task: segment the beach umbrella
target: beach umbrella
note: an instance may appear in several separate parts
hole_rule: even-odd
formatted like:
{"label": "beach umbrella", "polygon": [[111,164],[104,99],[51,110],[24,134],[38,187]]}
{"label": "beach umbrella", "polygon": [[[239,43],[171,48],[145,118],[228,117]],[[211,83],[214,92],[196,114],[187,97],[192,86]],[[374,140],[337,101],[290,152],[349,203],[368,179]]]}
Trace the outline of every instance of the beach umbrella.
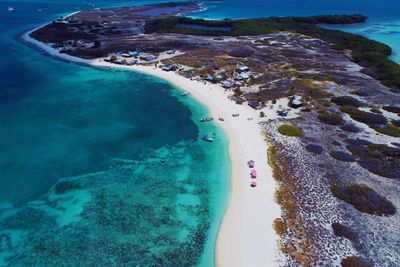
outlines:
{"label": "beach umbrella", "polygon": [[251,187],[256,187],[257,185],[258,184],[254,181],[252,182],[251,183]]}
{"label": "beach umbrella", "polygon": [[249,160],[247,164],[248,164],[248,166],[252,168],[253,167],[255,166],[255,162],[253,160]]}

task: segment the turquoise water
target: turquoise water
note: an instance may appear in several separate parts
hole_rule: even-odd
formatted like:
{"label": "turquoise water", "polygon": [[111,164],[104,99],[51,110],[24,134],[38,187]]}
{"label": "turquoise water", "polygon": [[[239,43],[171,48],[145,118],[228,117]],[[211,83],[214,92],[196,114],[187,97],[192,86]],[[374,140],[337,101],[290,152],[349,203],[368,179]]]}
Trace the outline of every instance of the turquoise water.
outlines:
{"label": "turquoise water", "polygon": [[[17,266],[189,266],[194,265],[213,266],[215,240],[219,223],[225,208],[229,187],[230,164],[227,154],[227,141],[223,132],[213,124],[198,124],[198,118],[207,114],[207,110],[189,97],[181,97],[178,89],[158,79],[136,73],[115,70],[95,69],[55,60],[17,40],[20,33],[79,8],[93,7],[86,1],[36,1],[22,0],[0,2],[0,110],[0,240],[0,265]],[[257,17],[275,15],[310,15],[328,13],[363,13],[371,17],[367,24],[351,26],[344,28],[387,43],[395,49],[394,59],[399,60],[399,40],[400,2],[385,0],[381,1],[341,0],[336,1],[262,0],[228,0],[204,4],[208,10],[191,15],[209,18]],[[96,6],[131,5],[164,1],[102,1],[92,1]],[[199,141],[198,136],[205,133],[216,135],[216,142],[212,144]],[[7,12],[9,6],[15,7],[16,12]]]}
{"label": "turquoise water", "polygon": [[[198,124],[199,117],[208,115],[207,110],[189,97],[180,97],[180,90],[159,79],[132,72],[91,68],[52,59],[40,52],[19,42],[17,37],[22,32],[74,9],[77,3],[49,2],[1,2],[0,7],[0,26],[2,30],[0,61],[0,163],[0,266],[168,266],[213,265],[216,234],[226,203],[229,190],[230,164],[227,153],[227,139],[222,131],[212,123]],[[199,134],[215,134],[217,140],[212,144],[200,141]],[[7,6],[13,6],[17,11],[7,12]]]}
{"label": "turquoise water", "polygon": [[375,40],[385,43],[391,47],[393,51],[392,59],[400,64],[400,19],[396,20],[381,20],[369,21],[364,24],[351,25],[345,26],[323,26],[331,29],[335,29],[342,30],[353,33],[362,35]]}

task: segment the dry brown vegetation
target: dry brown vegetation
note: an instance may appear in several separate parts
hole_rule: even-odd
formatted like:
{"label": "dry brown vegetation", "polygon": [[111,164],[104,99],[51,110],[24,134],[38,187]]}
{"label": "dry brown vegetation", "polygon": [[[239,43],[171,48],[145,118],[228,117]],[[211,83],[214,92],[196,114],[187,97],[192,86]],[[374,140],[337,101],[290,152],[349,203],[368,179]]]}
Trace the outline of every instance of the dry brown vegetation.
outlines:
{"label": "dry brown vegetation", "polygon": [[346,258],[341,261],[341,266],[344,267],[373,267],[373,264],[365,261],[365,260],[359,257],[355,256],[351,256]]}
{"label": "dry brown vegetation", "polygon": [[274,220],[273,227],[274,229],[279,236],[282,236],[286,231],[286,225],[282,220],[281,218],[277,218]]}
{"label": "dry brown vegetation", "polygon": [[315,266],[316,254],[319,249],[317,242],[316,244],[317,237],[315,236],[306,229],[303,221],[296,215],[298,208],[294,195],[295,189],[294,179],[285,168],[285,163],[282,155],[278,155],[278,151],[276,147],[271,146],[268,150],[268,162],[271,167],[273,172],[273,176],[277,183],[277,190],[275,194],[276,202],[281,206],[283,219],[276,219],[273,226],[276,232],[284,239],[287,232],[290,231],[292,235],[291,238],[285,239],[285,242],[280,241],[279,246],[282,252],[295,260],[298,265],[303,266]]}

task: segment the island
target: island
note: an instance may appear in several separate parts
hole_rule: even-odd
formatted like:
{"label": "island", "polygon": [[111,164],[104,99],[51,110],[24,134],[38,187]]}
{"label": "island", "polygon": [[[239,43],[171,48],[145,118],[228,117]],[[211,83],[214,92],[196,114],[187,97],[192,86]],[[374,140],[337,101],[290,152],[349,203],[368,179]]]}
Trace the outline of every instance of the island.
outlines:
{"label": "island", "polygon": [[[400,66],[388,58],[392,52],[388,46],[361,36],[322,28],[324,24],[340,24],[363,23],[367,18],[361,15],[330,15],[307,17],[278,17],[232,20],[208,20],[188,18],[182,15],[202,9],[197,2],[186,2],[85,10],[63,17],[24,34],[23,39],[58,58],[95,67],[121,68],[145,73],[163,78],[184,90],[182,97],[192,96],[209,108],[210,116],[229,136],[229,154],[232,162],[231,197],[217,238],[216,266],[225,266],[395,266],[399,264],[398,244],[400,188]],[[257,173],[250,172],[254,179],[249,178],[249,160],[256,163]]]}

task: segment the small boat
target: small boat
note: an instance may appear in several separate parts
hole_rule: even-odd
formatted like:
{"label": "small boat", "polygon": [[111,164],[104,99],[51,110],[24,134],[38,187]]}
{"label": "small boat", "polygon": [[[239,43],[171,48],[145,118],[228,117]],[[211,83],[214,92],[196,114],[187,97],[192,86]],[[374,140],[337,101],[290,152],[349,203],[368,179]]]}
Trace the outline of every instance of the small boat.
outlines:
{"label": "small boat", "polygon": [[208,142],[213,142],[214,140],[214,138],[213,138],[208,135],[203,135],[202,134],[201,139]]}
{"label": "small boat", "polygon": [[238,113],[234,113],[236,114],[232,114],[232,117],[239,117],[240,114]]}
{"label": "small boat", "polygon": [[181,94],[181,96],[185,96],[190,95],[190,93],[185,91],[185,92]]}
{"label": "small boat", "polygon": [[203,119],[202,117],[200,121],[203,122],[208,122],[213,120],[215,118],[211,117],[204,117]]}
{"label": "small boat", "polygon": [[250,186],[254,188],[255,187],[257,186],[257,182],[253,181],[254,182],[251,182]]}
{"label": "small boat", "polygon": [[251,176],[251,178],[256,178],[257,177],[257,173],[256,170],[253,169],[250,174]]}
{"label": "small boat", "polygon": [[254,119],[253,117],[249,117],[248,119],[247,117],[247,121],[250,121]]}
{"label": "small boat", "polygon": [[219,118],[220,121],[224,121],[224,118],[220,117]]}
{"label": "small boat", "polygon": [[247,163],[249,167],[250,168],[254,168],[255,166],[255,161],[253,160],[249,160]]}
{"label": "small boat", "polygon": [[11,12],[16,10],[12,7],[8,7],[8,11]]}

